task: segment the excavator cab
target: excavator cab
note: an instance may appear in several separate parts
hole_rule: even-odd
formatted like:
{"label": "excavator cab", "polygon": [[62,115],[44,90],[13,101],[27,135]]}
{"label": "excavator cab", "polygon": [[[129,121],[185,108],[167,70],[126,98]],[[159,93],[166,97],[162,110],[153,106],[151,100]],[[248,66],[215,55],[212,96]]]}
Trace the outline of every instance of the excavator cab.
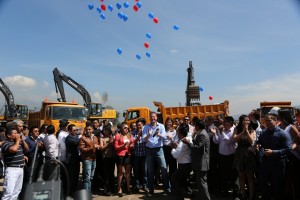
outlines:
{"label": "excavator cab", "polygon": [[98,103],[91,103],[89,106],[88,111],[89,111],[88,115],[89,113],[89,117],[98,117],[100,116],[101,118],[102,114],[102,110],[103,110],[102,104]]}

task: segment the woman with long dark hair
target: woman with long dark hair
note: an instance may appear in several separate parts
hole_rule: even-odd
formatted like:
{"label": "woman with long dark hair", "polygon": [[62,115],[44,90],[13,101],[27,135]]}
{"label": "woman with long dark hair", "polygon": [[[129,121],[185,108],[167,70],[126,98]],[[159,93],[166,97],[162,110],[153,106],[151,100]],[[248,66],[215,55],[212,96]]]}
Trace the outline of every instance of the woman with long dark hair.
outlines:
{"label": "woman with long dark hair", "polygon": [[249,200],[254,199],[254,181],[255,163],[256,163],[255,159],[255,155],[252,147],[254,140],[255,131],[250,124],[250,120],[248,116],[242,114],[239,118],[239,122],[237,126],[234,131],[233,141],[238,143],[238,146],[235,152],[234,165],[239,175],[240,193],[242,200],[246,199],[245,185],[247,180],[249,191]]}

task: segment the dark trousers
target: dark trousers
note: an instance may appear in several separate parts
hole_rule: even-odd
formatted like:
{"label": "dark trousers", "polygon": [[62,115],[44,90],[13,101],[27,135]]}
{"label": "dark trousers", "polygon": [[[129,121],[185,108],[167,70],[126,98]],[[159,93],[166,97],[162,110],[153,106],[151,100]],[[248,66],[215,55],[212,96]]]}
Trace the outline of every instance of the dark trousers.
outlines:
{"label": "dark trousers", "polygon": [[114,177],[115,165],[115,157],[104,157],[103,160],[103,175],[104,189],[106,193],[110,193],[113,192],[114,186],[114,181],[115,175]]}
{"label": "dark trousers", "polygon": [[194,170],[194,171],[196,174],[196,178],[198,193],[196,195],[196,199],[206,200],[210,200],[210,195],[208,191],[207,178],[207,171]]}
{"label": "dark trousers", "polygon": [[191,170],[191,164],[189,163],[185,163],[187,164],[178,164],[178,169],[172,174],[171,181],[173,198],[177,200],[182,200],[184,199],[184,195],[186,191],[185,189],[186,187],[186,181],[187,177],[189,177]]}
{"label": "dark trousers", "polygon": [[168,169],[169,180],[170,179],[171,179],[173,173],[176,171],[177,167],[177,163],[176,159],[172,156],[171,151],[172,151],[172,147],[170,146],[164,145],[163,148],[166,164],[166,165]]}
{"label": "dark trousers", "polygon": [[102,188],[104,184],[103,183],[103,157],[100,151],[97,151],[96,154],[97,154],[96,161],[96,167],[94,175],[92,181],[92,190],[96,190],[95,191],[99,190],[99,188]]}
{"label": "dark trousers", "polygon": [[142,186],[142,187],[146,187],[147,185],[147,169],[146,160],[146,156],[134,156],[133,159],[133,164],[134,182],[134,187],[138,188]]}
{"label": "dark trousers", "polygon": [[284,189],[283,185],[284,181],[285,163],[285,159],[278,159],[268,158],[262,160],[259,173],[260,177],[259,177],[262,200],[270,200],[271,198],[271,194],[273,194],[274,199],[277,200],[284,199],[283,192],[284,194]]}
{"label": "dark trousers", "polygon": [[80,158],[77,158],[79,159],[74,161],[70,161],[66,164],[66,168],[68,172],[69,178],[69,194],[71,195],[77,190],[78,186],[78,182],[80,170]]}
{"label": "dark trousers", "polygon": [[[221,181],[220,188],[224,192],[228,192],[229,189],[237,190],[238,188],[238,187],[235,182],[236,182],[237,178],[237,172],[233,166],[234,158],[234,154],[230,155],[221,155],[221,153],[219,157],[220,165],[220,170],[221,178],[220,183]],[[233,192],[238,192],[236,191],[235,191]]]}

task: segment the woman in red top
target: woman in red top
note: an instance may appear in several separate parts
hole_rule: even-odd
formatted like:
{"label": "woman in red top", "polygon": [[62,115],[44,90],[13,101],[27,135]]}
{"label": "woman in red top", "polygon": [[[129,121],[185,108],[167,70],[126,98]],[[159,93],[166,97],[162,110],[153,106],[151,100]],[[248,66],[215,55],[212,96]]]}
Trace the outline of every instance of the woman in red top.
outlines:
{"label": "woman in red top", "polygon": [[114,146],[116,152],[117,160],[116,158],[117,163],[118,173],[117,172],[118,188],[118,195],[122,197],[122,194],[121,183],[124,172],[124,167],[125,169],[125,178],[127,186],[127,191],[129,194],[131,193],[130,184],[131,161],[131,151],[134,147],[134,143],[132,135],[130,134],[128,125],[124,122],[121,124],[121,128],[120,131],[122,132],[115,135]]}

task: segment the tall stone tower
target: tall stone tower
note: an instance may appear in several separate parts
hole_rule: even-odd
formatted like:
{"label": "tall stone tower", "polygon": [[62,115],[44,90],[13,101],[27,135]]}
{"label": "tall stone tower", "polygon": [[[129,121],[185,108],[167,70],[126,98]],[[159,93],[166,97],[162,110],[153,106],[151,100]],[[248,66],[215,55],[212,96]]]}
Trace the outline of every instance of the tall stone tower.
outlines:
{"label": "tall stone tower", "polygon": [[188,106],[201,105],[200,100],[200,87],[195,85],[194,76],[194,70],[192,65],[192,61],[189,61],[189,67],[187,69],[188,74],[187,81],[186,98],[186,106]]}

